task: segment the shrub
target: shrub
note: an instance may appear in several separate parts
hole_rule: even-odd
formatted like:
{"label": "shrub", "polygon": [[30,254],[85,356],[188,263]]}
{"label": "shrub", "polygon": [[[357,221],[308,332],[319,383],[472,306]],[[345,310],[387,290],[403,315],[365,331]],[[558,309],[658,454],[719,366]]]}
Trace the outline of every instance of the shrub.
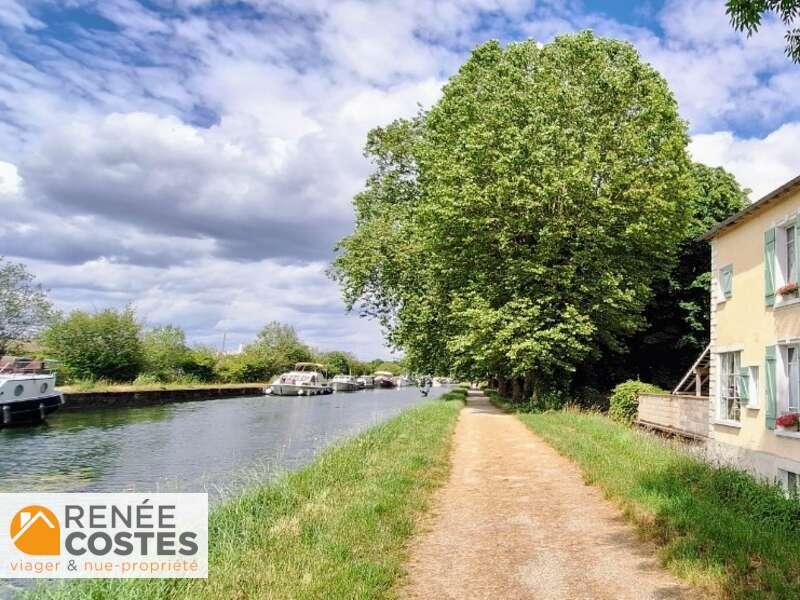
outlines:
{"label": "shrub", "polygon": [[229,355],[222,357],[217,365],[217,369],[216,374],[219,380],[225,383],[244,383],[266,381],[273,375],[262,357],[248,352],[243,353],[234,355]]}
{"label": "shrub", "polygon": [[636,418],[638,410],[638,395],[641,393],[665,393],[662,389],[657,386],[636,380],[630,380],[617,385],[612,392],[610,399],[609,416],[615,420],[627,424],[632,424]]}
{"label": "shrub", "polygon": [[159,384],[163,382],[156,374],[152,373],[141,373],[132,381],[133,385],[150,385]]}
{"label": "shrub", "polygon": [[156,382],[172,382],[183,374],[183,367],[189,356],[189,350],[186,345],[185,334],[181,328],[169,325],[154,328],[144,334],[142,344],[144,359],[143,371]]}
{"label": "shrub", "polygon": [[95,313],[74,310],[68,317],[58,319],[42,332],[41,341],[48,356],[60,361],[70,378],[91,380],[106,379],[113,381],[131,381],[139,374],[144,359],[140,340],[141,326],[137,321],[131,307],[123,310],[108,309]]}

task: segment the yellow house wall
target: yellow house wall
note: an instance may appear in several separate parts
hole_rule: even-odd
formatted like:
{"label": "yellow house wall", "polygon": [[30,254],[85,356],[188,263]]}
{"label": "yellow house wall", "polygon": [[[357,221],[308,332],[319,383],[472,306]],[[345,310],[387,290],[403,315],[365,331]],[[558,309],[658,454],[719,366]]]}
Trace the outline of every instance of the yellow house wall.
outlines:
{"label": "yellow house wall", "polygon": [[[718,424],[717,378],[719,371],[718,362],[712,354],[711,431],[712,438],[719,442],[800,462],[800,440],[783,437],[766,428],[765,415],[765,347],[791,339],[800,341],[800,302],[772,308],[765,304],[764,259],[764,232],[770,228],[779,226],[800,211],[800,191],[772,204],[742,223],[721,234],[712,241],[712,323],[711,338],[712,352],[741,349],[741,366],[758,366],[758,409],[742,408],[741,428]],[[732,297],[723,302],[716,281],[718,271],[727,265],[733,265]],[[778,393],[778,416],[781,412],[782,400],[780,387]],[[776,256],[785,248],[776,242]]]}

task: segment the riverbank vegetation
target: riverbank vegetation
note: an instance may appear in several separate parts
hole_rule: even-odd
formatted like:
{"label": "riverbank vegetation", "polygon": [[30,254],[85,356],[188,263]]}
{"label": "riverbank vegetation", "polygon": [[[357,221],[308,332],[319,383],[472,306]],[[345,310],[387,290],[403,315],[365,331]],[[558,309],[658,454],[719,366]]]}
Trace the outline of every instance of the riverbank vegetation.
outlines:
{"label": "riverbank vegetation", "polygon": [[641,534],[658,545],[663,562],[673,573],[719,597],[748,598],[794,598],[800,595],[800,505],[796,498],[787,498],[781,488],[760,483],[741,471],[712,466],[663,440],[632,429],[597,413],[563,410],[531,413],[517,413],[520,419],[561,453],[578,464],[587,483],[601,487],[606,496],[621,506],[626,517],[633,522]]}
{"label": "riverbank vegetation", "polygon": [[707,341],[707,292],[709,260],[706,244],[694,241],[700,231],[742,207],[746,195],[729,173],[689,161],[686,128],[667,83],[629,44],[584,33],[560,36],[549,44],[489,42],[479,47],[445,86],[440,101],[412,119],[401,119],[369,133],[365,150],[375,167],[362,192],[355,197],[356,229],[340,242],[332,270],[348,305],[380,320],[392,342],[403,348],[413,371],[454,373],[463,378],[493,380],[503,392],[518,401],[536,396],[550,403],[576,397],[578,387],[599,398],[619,381],[638,376],[669,386]]}
{"label": "riverbank vegetation", "polygon": [[385,598],[402,577],[406,543],[414,531],[416,521],[425,508],[433,491],[447,475],[450,442],[465,391],[456,389],[442,398],[403,411],[400,415],[328,451],[308,466],[264,487],[254,489],[213,509],[209,521],[210,577],[206,580],[91,580],[43,586],[26,595],[30,598],[70,599],[111,598],[118,600],[228,598]]}

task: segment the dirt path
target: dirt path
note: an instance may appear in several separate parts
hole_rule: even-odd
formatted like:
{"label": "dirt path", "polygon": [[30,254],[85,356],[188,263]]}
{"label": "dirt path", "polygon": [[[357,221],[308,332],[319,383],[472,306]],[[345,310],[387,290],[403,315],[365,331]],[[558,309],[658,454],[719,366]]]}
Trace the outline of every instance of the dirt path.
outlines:
{"label": "dirt path", "polygon": [[484,396],[471,396],[456,428],[450,479],[435,497],[433,514],[412,544],[408,583],[400,596],[423,599],[466,598],[620,599],[689,598],[695,595],[660,567],[652,547],[639,541],[616,509],[604,499],[598,490],[584,484],[575,466],[532,433],[520,420],[493,407]]}

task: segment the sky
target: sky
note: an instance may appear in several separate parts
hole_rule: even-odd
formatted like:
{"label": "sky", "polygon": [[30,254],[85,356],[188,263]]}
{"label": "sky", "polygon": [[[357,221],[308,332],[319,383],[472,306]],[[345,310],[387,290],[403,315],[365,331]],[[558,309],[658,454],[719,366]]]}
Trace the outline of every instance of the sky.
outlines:
{"label": "sky", "polygon": [[171,323],[183,326],[190,341],[220,347],[225,334],[229,349],[250,340],[265,322],[276,320],[294,325],[304,340],[321,349],[347,349],[364,359],[390,356],[376,323],[346,313],[337,288],[325,275],[336,241],[353,229],[351,200],[371,170],[362,152],[367,130],[431,105],[472,48],[489,39],[550,41],[557,35],[591,28],[596,34],[627,40],[667,78],[689,127],[693,159],[732,171],[755,199],[800,173],[800,67],[784,57],[783,27],[772,18],[751,39],[730,29],[722,0],[678,0],[663,2],[441,0],[437,1],[327,0],[0,0],[0,255],[27,264],[61,310],[119,307],[132,303],[147,326]]}

